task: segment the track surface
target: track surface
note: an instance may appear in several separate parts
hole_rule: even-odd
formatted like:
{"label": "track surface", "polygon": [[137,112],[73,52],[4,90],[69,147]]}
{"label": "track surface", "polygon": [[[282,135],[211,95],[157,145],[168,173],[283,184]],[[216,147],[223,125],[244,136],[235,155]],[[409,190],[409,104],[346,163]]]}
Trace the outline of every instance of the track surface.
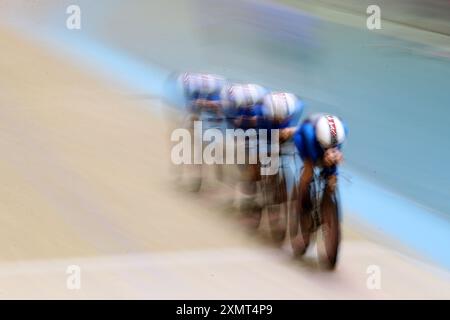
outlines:
{"label": "track surface", "polygon": [[[331,274],[316,267],[313,256],[301,262],[291,260],[288,249],[280,250],[255,237],[248,236],[223,209],[222,199],[210,199],[211,193],[196,198],[174,189],[169,156],[169,125],[164,117],[150,112],[158,101],[136,99],[129,91],[77,67],[64,59],[6,29],[0,28],[0,81],[0,219],[0,298],[268,298],[281,299],[324,298],[329,299],[362,298],[450,298],[449,276],[440,270],[402,255],[384,245],[376,244],[346,227],[339,268]],[[73,264],[81,266],[81,290],[68,290],[66,268]],[[367,290],[367,267],[375,264],[381,269],[381,290]]]}

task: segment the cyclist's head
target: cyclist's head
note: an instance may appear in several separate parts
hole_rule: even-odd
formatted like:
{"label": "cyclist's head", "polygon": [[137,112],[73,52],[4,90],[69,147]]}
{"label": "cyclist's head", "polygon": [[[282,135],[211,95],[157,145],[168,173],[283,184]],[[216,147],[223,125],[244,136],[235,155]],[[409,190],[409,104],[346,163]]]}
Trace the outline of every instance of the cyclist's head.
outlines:
{"label": "cyclist's head", "polygon": [[236,107],[241,108],[246,108],[253,107],[254,105],[262,103],[266,92],[264,88],[258,85],[254,84],[234,84],[229,87],[228,94],[229,99]]}
{"label": "cyclist's head", "polygon": [[331,115],[323,115],[318,119],[315,130],[317,139],[322,147],[325,149],[332,148],[337,146],[344,142],[346,135],[344,125],[338,117]]}
{"label": "cyclist's head", "polygon": [[299,99],[293,94],[289,93],[281,92],[274,92],[265,96],[264,101],[264,109],[265,117],[272,121],[281,122],[293,116],[296,111],[299,107],[300,103]]}

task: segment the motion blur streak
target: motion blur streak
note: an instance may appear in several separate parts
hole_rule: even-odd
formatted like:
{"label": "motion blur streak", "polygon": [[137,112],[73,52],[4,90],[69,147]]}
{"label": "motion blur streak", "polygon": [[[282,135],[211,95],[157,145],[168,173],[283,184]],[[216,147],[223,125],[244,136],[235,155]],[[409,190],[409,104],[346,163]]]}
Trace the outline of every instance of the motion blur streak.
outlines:
{"label": "motion blur streak", "polygon": [[[197,297],[232,297],[237,292],[243,297],[279,297],[279,281],[285,281],[286,297],[432,297],[449,297],[448,278],[444,281],[405,258],[351,234],[345,241],[339,274],[333,276],[306,272],[287,263],[274,252],[261,248],[244,237],[237,239],[231,228],[218,232],[220,226],[203,220],[212,213],[198,208],[202,205],[187,198],[176,204],[168,187],[165,199],[157,187],[167,183],[168,176],[152,176],[169,161],[154,151],[163,149],[165,127],[144,111],[158,103],[130,101],[102,87],[97,80],[80,74],[61,60],[49,61],[45,52],[29,58],[26,51],[35,52],[15,35],[6,33],[2,35],[8,45],[2,53],[5,73],[29,80],[31,84],[2,79],[2,103],[12,107],[4,110],[5,149],[11,151],[2,174],[19,184],[19,175],[32,182],[33,192],[26,183],[16,187],[23,192],[30,206],[42,202],[38,215],[46,215],[49,225],[36,225],[31,236],[37,243],[32,244],[14,235],[15,229],[3,234],[2,244],[16,243],[18,250],[4,249],[5,260],[41,259],[59,257],[108,255],[105,259],[92,257],[93,266],[102,261],[108,265],[137,258],[110,255],[144,251],[190,249],[186,239],[191,239],[193,247],[218,247],[249,246],[258,258],[269,262],[261,270],[261,263],[243,262],[245,270],[259,270],[250,291],[240,286],[215,296],[211,288],[221,289],[229,279],[235,286],[246,273],[225,263],[213,287],[206,289],[211,270],[207,268],[188,274],[175,264],[168,272],[146,266],[142,276],[158,274],[164,279],[176,279],[167,286],[174,289],[184,282],[186,295],[197,287]],[[338,24],[276,4],[232,1],[175,1],[170,3],[138,1],[125,6],[119,1],[79,1],[84,16],[89,17],[78,34],[64,30],[65,8],[71,1],[47,1],[38,2],[2,1],[2,14],[21,19],[46,35],[76,46],[86,36],[95,41],[121,52],[109,61],[112,69],[121,67],[115,61],[131,61],[120,73],[127,80],[142,84],[136,94],[146,94],[145,87],[161,90],[158,78],[168,70],[209,70],[235,79],[256,81],[274,88],[295,91],[305,98],[310,111],[322,109],[342,115],[351,124],[352,134],[346,150],[349,167],[359,175],[444,213],[450,212],[447,199],[449,173],[441,169],[441,158],[447,156],[449,130],[445,123],[448,101],[449,61],[446,57],[447,48],[437,46],[441,36],[427,34],[413,42],[388,35],[390,26],[384,23],[385,33],[372,33],[360,27]],[[153,296],[152,286],[139,288],[140,277],[126,269],[118,274],[90,274],[100,285],[86,292],[87,297],[113,295],[106,287],[124,285],[123,295]],[[24,141],[38,131],[43,151],[51,140],[60,165],[46,169],[45,155],[37,156],[38,148],[17,147],[11,137],[19,137],[15,123],[22,123],[19,127]],[[366,266],[378,263],[387,274],[386,285],[380,293],[365,288]],[[12,291],[14,279],[2,289],[7,294],[36,296],[36,286],[27,274],[21,281],[23,285]],[[13,199],[4,212],[12,212],[4,226],[25,227],[33,217],[22,215],[21,225],[15,213],[24,210]],[[72,295],[58,288],[58,274],[50,272],[48,280],[52,284],[43,296]],[[430,243],[440,248],[448,242],[449,230],[445,217],[440,229],[423,231],[439,233],[441,243]],[[95,149],[101,145],[98,156],[89,155],[77,161],[78,147]],[[70,101],[64,94],[69,94],[77,110],[55,108],[54,101]],[[61,82],[75,85],[72,93],[63,90],[55,97],[55,83]],[[84,114],[77,127],[61,128],[63,123],[72,123],[80,113]],[[45,96],[31,88],[38,83],[48,90]],[[354,23],[365,27],[365,17],[354,16]],[[92,115],[102,120],[103,129],[89,120]],[[19,162],[20,157],[34,160],[35,167]],[[127,75],[131,64],[138,75],[141,80]],[[186,280],[190,277],[204,279],[203,285]],[[195,232],[180,227],[173,231],[174,220],[180,226],[195,228]],[[109,57],[111,52],[97,50],[98,57]],[[410,279],[417,279],[417,291],[411,290]],[[71,181],[69,190],[57,189],[67,181]],[[268,283],[264,290],[258,291],[256,283]],[[48,235],[44,240],[37,237],[38,229]],[[217,258],[206,251],[206,262]],[[111,138],[120,144],[114,148],[108,144]],[[308,292],[301,292],[302,280],[307,284]],[[139,65],[148,70],[148,79],[139,69]],[[171,290],[162,297],[178,297]],[[448,252],[444,250],[442,261],[449,261]],[[115,160],[108,159],[112,151],[119,157]],[[25,102],[18,99],[25,92],[28,97]],[[27,107],[11,112],[20,103]],[[433,118],[425,106],[433,106]],[[123,87],[113,87],[120,92],[129,92]],[[15,98],[7,97],[6,92],[15,92]],[[155,130],[161,133],[161,139],[154,138]],[[55,110],[61,122],[54,123]],[[1,266],[7,269],[17,267],[9,264]],[[408,221],[398,221],[399,229]],[[23,58],[14,63],[17,53]],[[136,259],[151,259],[144,254]],[[292,276],[281,278],[288,270]],[[404,156],[412,163],[403,164]],[[30,75],[29,70],[42,71]],[[389,231],[396,233],[391,223]],[[26,64],[26,56],[33,64]],[[47,127],[52,131],[44,135]],[[157,209],[155,203],[165,208]]]}

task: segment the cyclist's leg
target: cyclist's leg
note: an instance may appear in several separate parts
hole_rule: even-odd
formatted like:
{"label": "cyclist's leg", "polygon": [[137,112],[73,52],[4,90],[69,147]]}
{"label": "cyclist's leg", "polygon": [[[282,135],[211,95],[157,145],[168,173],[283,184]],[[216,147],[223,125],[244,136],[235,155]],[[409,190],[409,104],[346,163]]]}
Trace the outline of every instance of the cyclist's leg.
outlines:
{"label": "cyclist's leg", "polygon": [[[302,130],[303,126],[294,134],[294,142],[300,157],[303,163],[303,168],[300,172],[300,177],[296,183],[295,190],[292,191],[295,196],[292,203],[294,210],[292,213],[291,219],[295,223],[290,226],[291,230],[291,242],[296,253],[301,255],[304,254],[310,243],[310,232],[313,225],[313,222],[310,209],[312,208],[312,204],[309,191],[314,172],[314,163],[311,159],[307,150],[305,138],[307,138]],[[298,233],[298,226],[300,226],[300,233]]]}
{"label": "cyclist's leg", "polygon": [[298,156],[298,151],[295,145],[292,140],[292,142],[286,142],[280,145],[280,169],[284,177],[287,191],[289,198],[297,184],[297,180],[299,179],[299,168],[301,167],[300,160]]}
{"label": "cyclist's leg", "polygon": [[[264,206],[270,207],[277,204],[277,192],[278,192],[276,184],[279,177],[280,171],[278,168],[277,173],[273,174],[269,170],[265,170],[264,175],[261,175],[260,183],[261,185],[261,190],[263,198]],[[260,149],[260,155],[263,154],[265,155],[263,156],[268,158],[273,156],[270,143],[266,145],[263,143],[258,146]],[[280,166],[279,162],[277,166]]]}
{"label": "cyclist's leg", "polygon": [[215,175],[215,177],[218,181],[223,182],[224,180],[224,167],[226,163],[226,150],[224,140],[226,136],[226,125],[224,119],[217,115],[206,117],[203,121],[204,130],[211,129],[216,130],[221,133],[222,139],[215,138],[210,144],[214,146],[215,152],[215,156],[219,157],[219,162],[214,164],[212,169]]}
{"label": "cyclist's leg", "polygon": [[257,182],[260,178],[260,167],[258,162],[254,163],[250,160],[254,157],[257,151],[257,147],[248,141],[246,141],[245,146],[245,164],[240,164],[239,168],[241,172],[241,179],[240,188],[242,195],[242,200],[241,204],[245,206],[256,206]]}
{"label": "cyclist's leg", "polygon": [[301,158],[303,162],[303,168],[298,184],[297,190],[299,198],[299,202],[302,208],[307,208],[311,206],[309,192],[309,186],[312,180],[314,172],[314,159],[312,159],[310,151],[308,147],[308,140],[313,139],[312,135],[313,127],[308,123],[304,123],[294,136],[294,142],[299,152]]}
{"label": "cyclist's leg", "polygon": [[314,171],[314,166],[313,162],[309,159],[305,159],[303,162],[303,170],[300,178],[298,190],[300,206],[304,209],[310,209],[312,205],[310,196],[309,192],[309,188],[313,177]]}

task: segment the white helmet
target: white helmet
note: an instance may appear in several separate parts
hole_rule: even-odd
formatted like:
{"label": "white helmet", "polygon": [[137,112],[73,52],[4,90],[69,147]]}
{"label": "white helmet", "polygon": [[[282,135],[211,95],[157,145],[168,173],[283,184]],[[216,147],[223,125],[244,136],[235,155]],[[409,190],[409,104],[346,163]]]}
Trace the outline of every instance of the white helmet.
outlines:
{"label": "white helmet", "polygon": [[258,85],[254,84],[234,84],[229,87],[228,94],[228,99],[233,102],[236,107],[249,107],[254,105],[258,103],[262,103],[266,92],[264,88]]}
{"label": "white helmet", "polygon": [[220,76],[211,74],[189,73],[184,73],[179,77],[179,81],[186,94],[191,95],[195,93],[206,94],[210,94],[221,90],[221,89],[225,83],[225,79]]}
{"label": "white helmet", "polygon": [[274,92],[265,96],[264,101],[264,106],[263,110],[265,117],[271,120],[284,120],[298,112],[300,107],[300,102],[298,98],[294,94],[281,92]]}
{"label": "white helmet", "polygon": [[317,139],[322,147],[326,149],[327,148],[334,147],[344,142],[346,136],[344,126],[340,119],[338,117],[330,115],[322,115],[316,122],[315,130]]}

